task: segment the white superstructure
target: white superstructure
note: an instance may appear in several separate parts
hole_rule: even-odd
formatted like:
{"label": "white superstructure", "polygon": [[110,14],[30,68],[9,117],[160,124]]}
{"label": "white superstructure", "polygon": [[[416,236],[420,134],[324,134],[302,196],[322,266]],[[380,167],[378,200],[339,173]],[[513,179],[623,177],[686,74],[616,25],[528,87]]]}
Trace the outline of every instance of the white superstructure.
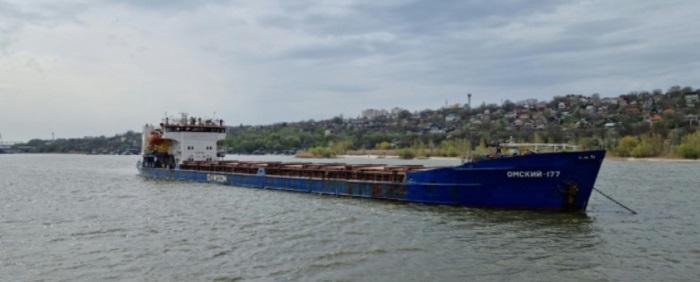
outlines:
{"label": "white superstructure", "polygon": [[213,160],[221,158],[225,155],[218,142],[225,139],[226,133],[226,129],[221,119],[206,119],[190,117],[183,113],[180,118],[175,119],[165,118],[158,128],[151,125],[145,125],[143,132],[143,153],[144,157],[152,155],[154,159],[154,166],[161,166],[172,167],[180,165],[184,161],[202,161]]}

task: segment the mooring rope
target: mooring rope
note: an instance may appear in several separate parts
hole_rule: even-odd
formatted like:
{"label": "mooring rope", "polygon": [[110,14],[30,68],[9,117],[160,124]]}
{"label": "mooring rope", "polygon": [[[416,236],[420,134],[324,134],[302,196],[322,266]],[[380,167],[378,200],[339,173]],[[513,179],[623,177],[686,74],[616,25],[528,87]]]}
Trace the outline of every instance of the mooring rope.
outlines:
{"label": "mooring rope", "polygon": [[620,206],[629,211],[636,216],[637,212],[621,203],[610,196],[603,192],[597,188],[594,187],[593,189],[597,192],[613,202]]}

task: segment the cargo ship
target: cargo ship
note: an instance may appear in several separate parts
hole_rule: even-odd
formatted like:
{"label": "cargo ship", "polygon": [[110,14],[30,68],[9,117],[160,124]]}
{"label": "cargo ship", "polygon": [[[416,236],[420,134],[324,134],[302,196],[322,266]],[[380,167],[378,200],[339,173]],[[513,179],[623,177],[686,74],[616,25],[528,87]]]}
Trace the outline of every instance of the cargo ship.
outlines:
{"label": "cargo ship", "polygon": [[[158,126],[146,125],[143,131],[142,159],[137,164],[140,175],[150,178],[220,184],[241,187],[409,202],[426,204],[449,205],[484,208],[549,210],[558,211],[585,211],[605,154],[603,150],[577,150],[566,145],[503,143],[493,155],[473,158],[459,165],[444,167],[427,167],[420,165],[400,165],[251,161],[224,160],[225,153],[222,144],[227,132],[223,120],[194,118],[183,115],[177,118],[165,118]],[[527,147],[531,148],[526,153],[522,150]]]}

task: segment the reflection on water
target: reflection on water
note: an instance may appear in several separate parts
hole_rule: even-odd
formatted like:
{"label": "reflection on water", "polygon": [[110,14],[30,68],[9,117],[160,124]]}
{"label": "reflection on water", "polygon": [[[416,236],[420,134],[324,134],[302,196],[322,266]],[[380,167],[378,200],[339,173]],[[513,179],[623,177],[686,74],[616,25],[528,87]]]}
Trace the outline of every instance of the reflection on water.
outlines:
{"label": "reflection on water", "polygon": [[[695,242],[700,234],[700,219],[697,214],[698,186],[695,177],[700,171],[698,163],[665,163],[605,161],[597,186],[640,212],[635,217],[594,193],[587,214],[477,209],[443,206],[433,206],[178,182],[148,180],[137,176],[134,165],[137,157],[56,155],[0,155],[0,262],[0,280],[7,281],[43,279],[58,280],[364,280],[414,281],[515,280],[691,280],[700,275],[700,249]],[[235,156],[229,158],[283,160],[288,157],[268,156]],[[354,163],[371,162],[394,163],[403,161],[388,159],[377,160],[351,159]],[[428,165],[454,165],[460,162],[452,160],[431,160]]]}

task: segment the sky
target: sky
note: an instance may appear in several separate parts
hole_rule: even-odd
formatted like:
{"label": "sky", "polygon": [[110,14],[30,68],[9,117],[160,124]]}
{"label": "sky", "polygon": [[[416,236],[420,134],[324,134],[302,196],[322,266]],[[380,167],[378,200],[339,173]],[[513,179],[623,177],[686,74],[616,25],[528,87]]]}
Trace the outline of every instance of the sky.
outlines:
{"label": "sky", "polygon": [[662,89],[675,85],[700,87],[700,0],[532,1],[447,0],[435,1],[409,0],[244,1],[124,0],[37,1],[19,0],[0,0],[0,133],[5,141],[25,141],[31,138],[61,138],[108,135],[141,128],[144,123],[157,123],[166,114],[185,113],[222,118],[230,125],[256,124],[330,118],[337,115],[356,117],[363,109],[400,107],[412,110],[436,108],[448,103],[466,102],[467,93],[473,93],[473,105],[531,98],[543,100],[569,93],[614,96],[632,91]]}

